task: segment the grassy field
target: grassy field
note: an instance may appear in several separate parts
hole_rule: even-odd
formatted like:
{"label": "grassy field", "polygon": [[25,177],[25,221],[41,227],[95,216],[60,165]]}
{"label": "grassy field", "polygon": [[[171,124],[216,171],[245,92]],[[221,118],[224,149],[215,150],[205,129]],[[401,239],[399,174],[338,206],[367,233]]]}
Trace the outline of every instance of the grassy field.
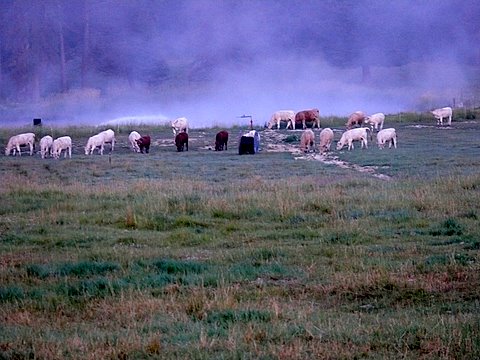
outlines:
{"label": "grassy field", "polygon": [[[379,150],[373,143],[367,150],[335,151],[323,158],[287,151],[271,151],[273,143],[296,149],[300,131],[263,131],[260,154],[239,156],[236,151],[241,128],[232,128],[227,152],[212,152],[215,129],[190,129],[190,152],[176,153],[170,128],[145,126],[135,128],[142,134],[151,134],[154,143],[148,156],[129,151],[126,137],[133,127],[115,127],[118,143],[112,156],[85,156],[82,151],[88,137],[98,130],[91,127],[35,128],[38,137],[53,131],[54,136],[71,135],[74,144],[73,159],[41,160],[40,156],[0,157],[0,359],[134,359],[157,358],[234,359],[386,359],[480,359],[480,163],[479,122],[456,116],[451,128],[438,128],[429,116],[399,114],[387,116],[386,126],[397,128],[399,148]],[[28,129],[0,129],[0,143],[6,144],[9,136]],[[346,119],[328,118],[321,124],[340,130]]]}

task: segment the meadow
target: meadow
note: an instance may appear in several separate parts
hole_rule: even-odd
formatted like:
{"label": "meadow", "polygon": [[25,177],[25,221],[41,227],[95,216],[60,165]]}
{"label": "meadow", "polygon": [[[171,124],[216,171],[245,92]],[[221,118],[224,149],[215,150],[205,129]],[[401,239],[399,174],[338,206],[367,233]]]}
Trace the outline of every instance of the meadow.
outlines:
{"label": "meadow", "polygon": [[[39,156],[0,156],[0,359],[136,359],[159,358],[224,359],[480,359],[480,175],[479,112],[456,114],[451,127],[436,127],[434,119],[424,114],[388,114],[385,126],[397,128],[399,149],[378,149],[372,142],[368,149],[333,151],[322,160],[289,151],[270,151],[269,144],[274,141],[296,148],[301,131],[286,130],[262,131],[261,151],[254,155],[238,155],[238,135],[247,128],[231,127],[228,151],[212,151],[216,128],[190,129],[190,152],[177,153],[168,126],[116,126],[117,146],[112,155],[84,156],[83,145],[98,129],[88,127],[0,129],[0,142],[5,145],[10,135],[32,129],[38,137],[51,132],[54,136],[71,135],[74,145],[72,159],[43,159]],[[135,154],[128,149],[127,136],[132,129],[153,136],[150,154]],[[345,118],[322,118],[322,127],[342,128]]]}

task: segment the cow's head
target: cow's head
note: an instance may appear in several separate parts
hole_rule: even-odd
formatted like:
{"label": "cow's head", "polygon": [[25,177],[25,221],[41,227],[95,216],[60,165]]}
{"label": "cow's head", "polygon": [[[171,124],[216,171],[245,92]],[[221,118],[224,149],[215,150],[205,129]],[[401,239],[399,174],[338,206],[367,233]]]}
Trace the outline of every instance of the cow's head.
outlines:
{"label": "cow's head", "polygon": [[336,145],[337,150],[341,150],[344,146],[345,145],[343,141],[341,140],[340,139],[337,143],[337,147]]}

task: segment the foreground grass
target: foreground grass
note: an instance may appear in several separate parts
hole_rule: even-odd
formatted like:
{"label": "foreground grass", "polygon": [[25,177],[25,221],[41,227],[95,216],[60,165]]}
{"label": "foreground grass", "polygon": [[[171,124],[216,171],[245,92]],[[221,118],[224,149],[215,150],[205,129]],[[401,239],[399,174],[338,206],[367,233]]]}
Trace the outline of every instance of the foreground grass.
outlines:
{"label": "foreground grass", "polygon": [[[369,166],[375,161],[388,162],[391,181],[378,180],[366,174],[309,161],[299,161],[284,153],[239,157],[234,149],[223,154],[202,150],[200,140],[192,145],[193,151],[181,155],[164,148],[143,157],[120,150],[121,157],[86,157],[80,154],[71,160],[47,161],[26,157],[1,159],[0,212],[0,353],[3,358],[247,358],[329,358],[333,359],[374,358],[477,359],[480,355],[480,290],[479,247],[480,175],[474,172],[477,154],[456,147],[457,139],[450,141],[452,152],[442,152],[433,177],[428,165],[407,157],[423,146],[404,128],[404,148],[395,153],[373,150],[338,154],[348,161]],[[447,162],[450,156],[462,159],[464,167],[453,170]]]}

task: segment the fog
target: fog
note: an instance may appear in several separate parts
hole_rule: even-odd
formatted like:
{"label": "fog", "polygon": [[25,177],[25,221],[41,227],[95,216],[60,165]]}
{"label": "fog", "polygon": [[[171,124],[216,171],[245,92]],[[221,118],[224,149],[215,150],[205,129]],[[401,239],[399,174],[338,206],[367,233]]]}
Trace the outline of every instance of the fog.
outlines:
{"label": "fog", "polygon": [[44,122],[64,125],[130,123],[164,123],[181,116],[188,117],[192,127],[247,125],[242,115],[253,116],[254,125],[263,125],[275,110],[301,110],[318,107],[322,116],[345,116],[354,111],[394,113],[405,111],[425,112],[439,106],[478,106],[480,71],[479,26],[480,6],[474,1],[437,0],[433,1],[400,0],[395,2],[366,0],[284,1],[263,0],[225,1],[185,0],[93,1],[85,0],[57,2],[49,1],[40,6],[31,0],[7,0],[4,4],[0,63],[0,124],[27,124],[34,118],[41,118]]}

